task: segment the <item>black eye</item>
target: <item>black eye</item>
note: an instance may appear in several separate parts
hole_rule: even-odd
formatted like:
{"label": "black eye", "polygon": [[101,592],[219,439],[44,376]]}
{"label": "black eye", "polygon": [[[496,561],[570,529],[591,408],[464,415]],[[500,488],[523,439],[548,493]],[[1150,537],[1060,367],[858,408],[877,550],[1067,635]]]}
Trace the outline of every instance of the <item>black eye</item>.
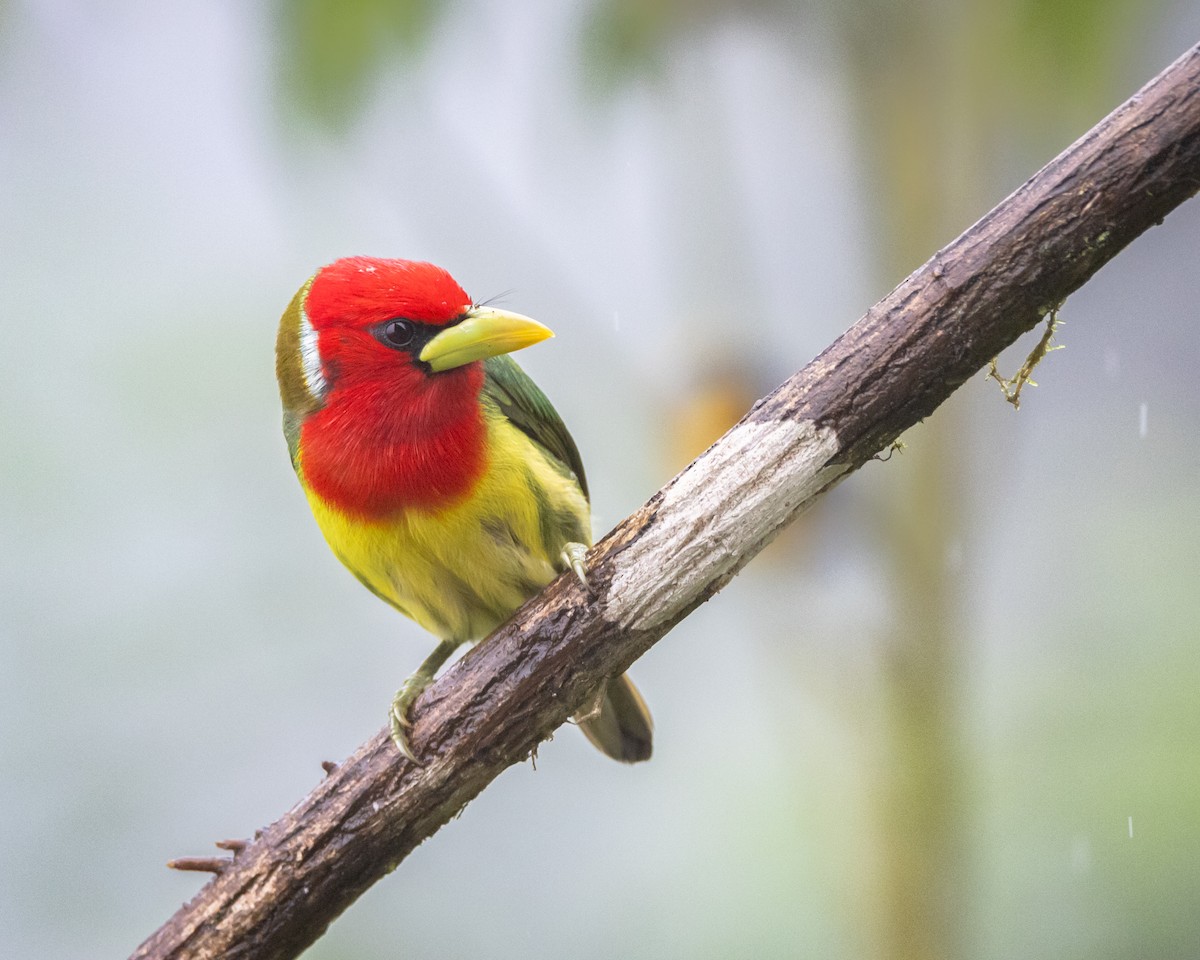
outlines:
{"label": "black eye", "polygon": [[381,331],[381,337],[389,345],[395,347],[405,347],[412,343],[415,333],[415,328],[412,322],[401,319],[393,319],[386,322]]}

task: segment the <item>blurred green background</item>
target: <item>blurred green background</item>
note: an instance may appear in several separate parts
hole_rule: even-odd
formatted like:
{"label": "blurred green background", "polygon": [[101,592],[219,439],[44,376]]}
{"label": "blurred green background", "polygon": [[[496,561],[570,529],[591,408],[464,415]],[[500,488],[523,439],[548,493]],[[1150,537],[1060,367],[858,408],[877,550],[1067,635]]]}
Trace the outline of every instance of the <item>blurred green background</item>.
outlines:
{"label": "blurred green background", "polygon": [[[326,550],[288,465],[273,378],[274,325],[295,289],[320,264],[349,253],[431,259],[449,268],[469,292],[543,319],[559,338],[520,357],[569,422],[587,461],[599,533],[631,511],[760,395],[804,364],[895,283],[1200,37],[1200,8],[1191,0],[961,2],[641,0],[85,3],[10,0],[0,5],[0,446],[0,954],[51,959],[126,955],[201,884],[162,865],[273,821],[382,722],[393,691],[431,641],[360,588]],[[1200,207],[1194,200],[1130,248],[1066,304],[1059,341],[1016,414],[981,374],[907,439],[907,451],[854,476],[634,667],[658,723],[654,762],[630,770],[604,761],[570,728],[503,777],[346,914],[307,956],[318,958],[464,957],[1180,958],[1200,955],[1200,445],[1196,445]],[[1011,374],[1033,339],[1002,358]]]}

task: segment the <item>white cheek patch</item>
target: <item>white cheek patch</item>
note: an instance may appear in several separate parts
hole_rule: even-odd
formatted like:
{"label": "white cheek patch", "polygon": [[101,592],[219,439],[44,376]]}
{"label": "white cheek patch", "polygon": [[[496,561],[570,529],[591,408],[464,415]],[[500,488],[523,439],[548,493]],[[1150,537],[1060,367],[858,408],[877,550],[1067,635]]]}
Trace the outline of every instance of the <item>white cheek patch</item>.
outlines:
{"label": "white cheek patch", "polygon": [[312,398],[322,401],[328,388],[328,384],[324,375],[318,345],[318,333],[311,323],[305,311],[302,307],[299,313],[299,337],[301,361],[305,385]]}

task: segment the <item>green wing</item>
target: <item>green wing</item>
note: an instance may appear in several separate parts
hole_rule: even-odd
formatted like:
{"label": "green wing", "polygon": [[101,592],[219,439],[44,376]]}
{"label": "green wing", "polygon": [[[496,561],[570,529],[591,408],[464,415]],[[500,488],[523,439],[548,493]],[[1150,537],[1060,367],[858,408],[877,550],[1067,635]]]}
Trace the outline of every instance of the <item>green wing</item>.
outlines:
{"label": "green wing", "polygon": [[510,422],[554,457],[575,476],[586,498],[590,500],[583,464],[578,450],[562,419],[544,394],[508,354],[488,358],[484,361],[485,377],[483,393]]}

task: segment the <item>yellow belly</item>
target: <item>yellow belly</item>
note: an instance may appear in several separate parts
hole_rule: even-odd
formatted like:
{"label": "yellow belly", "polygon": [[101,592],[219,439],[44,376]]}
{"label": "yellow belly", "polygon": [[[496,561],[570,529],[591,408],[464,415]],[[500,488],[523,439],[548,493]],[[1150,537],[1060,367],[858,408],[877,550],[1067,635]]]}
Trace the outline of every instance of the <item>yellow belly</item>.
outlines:
{"label": "yellow belly", "polygon": [[[591,543],[589,506],[577,483],[524,434],[503,420],[489,425],[489,461],[475,489],[465,499],[438,510],[407,510],[381,521],[366,521],[346,515],[305,488],[313,514],[335,555],[373,592],[437,636],[462,642],[482,639],[562,570],[560,555],[567,541]],[[303,483],[302,454],[298,470]]]}

